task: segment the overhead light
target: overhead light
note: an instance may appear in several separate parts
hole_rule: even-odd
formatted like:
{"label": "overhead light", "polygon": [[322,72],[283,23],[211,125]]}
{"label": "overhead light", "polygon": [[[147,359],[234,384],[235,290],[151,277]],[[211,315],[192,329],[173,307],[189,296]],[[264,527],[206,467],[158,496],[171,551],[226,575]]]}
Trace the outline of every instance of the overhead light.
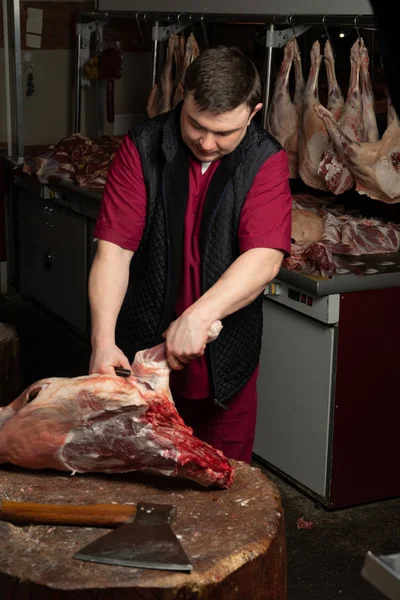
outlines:
{"label": "overhead light", "polygon": [[345,33],[341,32],[340,31],[339,36],[340,38],[344,38],[345,37]]}

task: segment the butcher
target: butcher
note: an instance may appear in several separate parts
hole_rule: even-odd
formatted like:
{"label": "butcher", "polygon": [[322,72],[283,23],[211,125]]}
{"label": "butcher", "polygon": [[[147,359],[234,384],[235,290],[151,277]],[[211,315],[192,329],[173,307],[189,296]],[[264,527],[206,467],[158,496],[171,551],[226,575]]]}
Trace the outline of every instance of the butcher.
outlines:
{"label": "butcher", "polygon": [[[291,199],[287,154],[273,137],[253,121],[261,107],[261,82],[254,64],[237,49],[219,47],[205,50],[186,71],[184,83],[184,100],[175,109],[147,121],[126,135],[110,169],[94,234],[99,243],[89,277],[89,293],[92,329],[90,373],[113,373],[116,366],[129,369],[136,352],[165,340],[168,361],[172,369],[170,384],[177,409],[196,436],[223,451],[228,458],[250,462],[255,431],[257,400],[256,388],[262,332],[262,297],[264,288],[278,273],[282,260],[290,251],[291,229]],[[215,320],[222,320],[223,329],[218,339],[206,348],[207,330]]]}

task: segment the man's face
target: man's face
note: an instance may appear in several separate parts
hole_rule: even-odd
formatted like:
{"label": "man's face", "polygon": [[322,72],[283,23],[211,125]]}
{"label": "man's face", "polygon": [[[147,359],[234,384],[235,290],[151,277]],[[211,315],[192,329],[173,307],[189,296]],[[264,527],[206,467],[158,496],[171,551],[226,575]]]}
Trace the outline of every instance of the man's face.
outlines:
{"label": "man's face", "polygon": [[247,128],[255,114],[263,105],[259,103],[251,114],[247,105],[243,104],[231,111],[220,114],[216,114],[206,111],[200,111],[194,100],[192,92],[185,95],[181,116],[181,133],[183,140],[196,158],[203,162],[209,162],[217,160],[233,151],[240,143],[245,135]]}

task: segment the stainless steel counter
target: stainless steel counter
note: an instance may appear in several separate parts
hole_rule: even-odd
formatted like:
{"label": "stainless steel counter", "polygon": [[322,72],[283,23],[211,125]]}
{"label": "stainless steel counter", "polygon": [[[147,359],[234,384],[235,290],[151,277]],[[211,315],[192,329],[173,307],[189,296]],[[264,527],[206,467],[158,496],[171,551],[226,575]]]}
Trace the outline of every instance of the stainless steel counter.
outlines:
{"label": "stainless steel counter", "polygon": [[316,296],[321,296],[376,289],[400,287],[400,252],[393,254],[371,255],[342,257],[345,263],[343,270],[349,272],[335,275],[331,278],[316,278],[283,268],[279,271],[278,279],[297,287]]}
{"label": "stainless steel counter", "polygon": [[39,182],[37,178],[23,173],[18,173],[15,177],[15,184],[45,200],[51,200],[63,207],[88,217],[96,220],[99,209],[103,192],[82,188],[72,183],[65,182],[61,180],[57,183],[43,184]]}
{"label": "stainless steel counter", "polygon": [[[309,276],[282,268],[279,273],[278,279],[317,296],[395,287],[400,287],[400,253],[391,254],[356,256],[342,256],[342,273],[326,279]],[[41,183],[34,177],[19,173],[17,184],[30,192],[38,195],[42,198],[52,200],[63,207],[90,218],[88,219],[96,220],[102,196],[102,192],[81,188],[74,184],[61,181],[47,185]]]}

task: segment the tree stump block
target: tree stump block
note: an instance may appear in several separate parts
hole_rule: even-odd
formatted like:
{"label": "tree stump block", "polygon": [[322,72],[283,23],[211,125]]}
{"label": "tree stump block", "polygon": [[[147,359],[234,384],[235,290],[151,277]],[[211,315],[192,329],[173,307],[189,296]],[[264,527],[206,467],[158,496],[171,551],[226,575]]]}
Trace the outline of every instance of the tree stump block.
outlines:
{"label": "tree stump block", "polygon": [[12,402],[17,397],[20,392],[19,351],[19,342],[17,334],[13,327],[4,323],[0,323],[0,406],[5,406]]}
{"label": "tree stump block", "polygon": [[0,468],[0,495],[10,500],[66,504],[116,503],[135,504],[140,501],[173,504],[177,507],[177,518],[174,530],[193,565],[192,574],[122,567],[84,562],[72,558],[73,554],[108,531],[104,529],[62,526],[17,526],[0,521],[0,600],[191,600],[286,600],[286,555],[284,519],[278,488],[259,470],[244,463],[232,461],[235,468],[235,482],[229,490],[204,489],[191,482],[136,473],[121,475],[71,475],[51,471],[33,472],[6,466]]}

